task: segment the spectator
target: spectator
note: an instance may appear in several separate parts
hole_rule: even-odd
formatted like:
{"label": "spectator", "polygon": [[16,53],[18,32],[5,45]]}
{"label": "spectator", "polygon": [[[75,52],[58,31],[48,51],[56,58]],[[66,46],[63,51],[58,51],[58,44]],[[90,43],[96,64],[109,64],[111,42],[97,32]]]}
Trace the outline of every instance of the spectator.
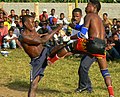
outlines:
{"label": "spectator", "polygon": [[48,18],[52,17],[56,17],[54,18],[58,19],[58,15],[55,15],[55,9],[53,9],[55,8],[51,9],[51,13],[48,17]]}
{"label": "spectator", "polygon": [[112,33],[110,29],[109,25],[107,25],[105,26],[106,38],[110,38],[108,37],[112,36]]}
{"label": "spectator", "polygon": [[14,32],[14,28],[12,27],[11,27],[8,32],[8,34],[4,37],[3,48],[7,48],[16,49],[16,45],[17,43],[19,47],[22,48],[22,47],[19,41],[18,42],[18,37],[12,32]]}
{"label": "spectator", "polygon": [[26,9],[26,15],[30,15],[30,10],[28,9]]}
{"label": "spectator", "polygon": [[38,31],[41,27],[39,25],[39,21],[37,19],[35,22],[35,29],[37,33]]}
{"label": "spectator", "polygon": [[63,26],[62,30],[66,32],[67,32],[68,25],[69,23],[67,19],[65,17],[64,13],[60,13],[60,17],[57,21],[58,25],[59,23],[63,24]]}
{"label": "spectator", "polygon": [[0,19],[3,19],[4,15],[8,16],[8,13],[2,8],[0,8]]}
{"label": "spectator", "polygon": [[36,19],[36,13],[35,12],[31,12],[32,17],[35,19]]}
{"label": "spectator", "polygon": [[0,48],[2,48],[3,41],[3,37],[8,34],[8,29],[5,25],[4,27],[4,20],[2,19],[0,19]]}
{"label": "spectator", "polygon": [[1,9],[0,11],[0,19],[3,19],[4,17],[3,11]]}
{"label": "spectator", "polygon": [[104,26],[107,26],[108,25],[111,30],[112,25],[112,21],[109,19],[108,18],[108,14],[107,13],[103,13],[103,22]]}
{"label": "spectator", "polygon": [[120,21],[118,19],[117,23],[117,27],[119,27],[120,25]]}
{"label": "spectator", "polygon": [[117,18],[114,18],[112,22],[113,23],[112,28],[114,28],[116,31],[117,27]]}
{"label": "spectator", "polygon": [[8,17],[11,24],[12,22],[12,21],[16,20],[15,19],[18,15],[15,14],[15,10],[13,9],[11,9],[10,14]]}
{"label": "spectator", "polygon": [[10,28],[10,24],[7,16],[5,14],[4,16],[4,26],[8,27],[8,31]]}
{"label": "spectator", "polygon": [[21,15],[19,16],[21,19],[22,16],[26,15],[26,10],[24,9],[21,10]]}
{"label": "spectator", "polygon": [[42,27],[37,31],[39,34],[43,34],[44,35],[48,33],[49,31],[49,34],[52,30],[50,26],[48,25],[48,21],[44,21],[43,23],[42,21]]}
{"label": "spectator", "polygon": [[[116,33],[114,33],[113,35],[112,33],[113,43],[115,43],[115,46],[114,47],[118,52],[120,55],[120,42],[119,35]],[[119,32],[120,32],[120,31],[119,30]]]}
{"label": "spectator", "polygon": [[47,20],[48,18],[47,9],[43,9],[42,13],[43,11],[43,13],[39,15],[39,20],[42,21],[44,16]]}

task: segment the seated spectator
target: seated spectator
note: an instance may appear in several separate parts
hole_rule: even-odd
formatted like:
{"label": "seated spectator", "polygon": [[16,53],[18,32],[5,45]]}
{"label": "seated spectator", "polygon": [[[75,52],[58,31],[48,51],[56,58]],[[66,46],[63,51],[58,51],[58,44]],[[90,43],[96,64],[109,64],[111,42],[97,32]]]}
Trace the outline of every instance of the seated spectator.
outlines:
{"label": "seated spectator", "polygon": [[16,23],[15,21],[16,25],[17,29],[18,28],[20,32],[23,30],[22,17],[19,17],[19,19]]}
{"label": "seated spectator", "polygon": [[14,33],[18,38],[20,34],[20,31],[16,26],[17,25],[12,26],[12,27],[14,30],[13,34]]}
{"label": "seated spectator", "polygon": [[31,16],[36,20],[36,13],[35,12],[31,12]]}
{"label": "seated spectator", "polygon": [[13,27],[11,27],[8,32],[8,34],[4,37],[3,42],[3,48],[7,48],[16,49],[17,44],[21,49],[22,47],[19,41],[18,42],[18,37],[13,33],[14,31]]}
{"label": "seated spectator", "polygon": [[57,21],[57,25],[58,24],[60,23],[64,25],[63,26],[62,31],[63,29],[66,33],[68,26],[69,22],[68,21],[65,17],[64,13],[60,13],[60,17]]}
{"label": "seated spectator", "polygon": [[57,21],[57,22],[62,24],[65,25],[67,24],[68,26],[69,23],[67,19],[65,17],[64,13],[60,13],[60,17]]}
{"label": "seated spectator", "polygon": [[116,31],[117,27],[117,18],[114,18],[112,22],[113,23],[112,28],[114,28]]}
{"label": "seated spectator", "polygon": [[43,23],[42,21],[42,26],[37,32],[42,35],[46,34],[51,32],[52,30],[48,23],[48,21],[44,21]]}
{"label": "seated spectator", "polygon": [[41,27],[39,25],[39,21],[37,19],[35,22],[35,27],[36,33]]}
{"label": "seated spectator", "polygon": [[120,21],[118,19],[117,23],[117,27],[120,27]]}
{"label": "seated spectator", "polygon": [[3,38],[4,36],[8,34],[8,27],[4,26],[4,20],[2,19],[0,19],[0,48],[2,48]]}
{"label": "seated spectator", "polygon": [[112,33],[110,29],[109,25],[107,25],[105,26],[106,38],[110,38],[108,37],[112,36]]}
{"label": "seated spectator", "polygon": [[116,29],[114,33],[118,33],[117,34],[119,37],[119,41],[120,39],[120,26],[117,26],[117,31]]}
{"label": "seated spectator", "polygon": [[[41,37],[48,34],[49,33],[51,33],[52,29],[51,28],[48,24],[48,21],[44,21],[46,22],[43,22],[43,26],[37,31],[41,36]],[[54,46],[55,42],[54,44],[54,41],[52,37],[48,42],[47,41],[45,45],[48,46]]]}
{"label": "seated spectator", "polygon": [[120,59],[120,55],[118,51],[116,50],[115,45],[116,45],[113,40],[113,37],[112,36],[107,39],[107,40],[106,53],[107,51],[106,56],[108,57],[106,57],[108,61],[110,58],[111,61],[115,59]]}
{"label": "seated spectator", "polygon": [[114,47],[118,52],[120,55],[120,42],[119,35],[116,33],[114,33],[113,35],[112,33],[113,43],[115,43]]}
{"label": "seated spectator", "polygon": [[[63,36],[65,35],[65,31],[60,30],[59,33],[60,34],[54,34],[54,39],[55,45],[60,44],[64,43],[63,42]],[[50,19],[50,26],[52,30],[53,30],[58,27],[59,24],[57,24],[57,19],[54,17],[50,17],[51,21]]]}
{"label": "seated spectator", "polygon": [[49,21],[45,18],[47,17],[42,17],[41,21],[39,22],[39,26],[42,27],[44,22]]}

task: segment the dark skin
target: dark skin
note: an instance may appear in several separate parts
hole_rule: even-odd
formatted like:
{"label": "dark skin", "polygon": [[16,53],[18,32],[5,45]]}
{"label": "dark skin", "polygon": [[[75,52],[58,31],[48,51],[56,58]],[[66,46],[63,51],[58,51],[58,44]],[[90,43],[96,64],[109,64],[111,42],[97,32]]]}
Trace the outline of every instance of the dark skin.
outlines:
{"label": "dark skin", "polygon": [[[87,4],[87,6],[85,10],[87,14],[84,19],[84,27],[88,28],[88,37],[96,37],[102,40],[105,40],[105,30],[101,19],[98,14],[97,9],[97,7],[90,2]],[[98,61],[97,59],[100,69],[107,69],[108,67],[107,63],[106,58],[98,58]],[[106,86],[112,86],[111,80],[110,76],[108,76],[104,78]],[[62,54],[63,56],[67,53],[68,53],[65,49],[64,47],[61,51],[61,52],[56,53],[58,54],[58,57],[61,57]],[[71,36],[70,39],[76,39],[78,38],[77,35],[73,35],[75,36]],[[77,41],[74,43],[74,47],[76,47]],[[89,53],[86,52],[86,55],[87,53],[90,57]],[[79,53],[78,51],[77,53]]]}
{"label": "dark skin", "polygon": [[[74,29],[74,28],[75,24],[76,24],[80,24],[79,23],[82,17],[82,14],[79,12],[73,12],[71,22],[73,22],[69,24],[70,27]],[[75,23],[74,25],[74,21]]]}
{"label": "dark skin", "polygon": [[[25,28],[23,32],[21,32],[22,37],[21,42],[22,45],[24,50],[29,56],[30,58],[34,58],[39,56],[40,55],[42,50],[44,49],[42,48],[46,48],[42,45],[49,40],[55,33],[59,33],[58,32],[62,27],[62,25],[58,26],[58,28],[56,28],[56,29],[52,31],[53,32],[44,36],[41,35],[36,32],[34,26],[34,18],[30,17],[29,18],[28,17],[24,23],[24,26]],[[38,85],[38,83],[40,80],[41,79],[39,75],[31,82],[30,83],[30,87],[28,93],[28,97],[36,97],[36,92]]]}
{"label": "dark skin", "polygon": [[43,44],[49,40],[54,34],[62,28],[62,25],[60,25],[57,29],[53,30],[51,34],[48,34],[44,36],[42,36],[35,31],[34,26],[34,18],[30,18],[25,22],[26,28],[23,33],[21,33],[23,37],[22,44],[23,47],[25,51],[29,56],[30,58],[34,58],[40,55],[40,54],[44,47],[43,48]]}

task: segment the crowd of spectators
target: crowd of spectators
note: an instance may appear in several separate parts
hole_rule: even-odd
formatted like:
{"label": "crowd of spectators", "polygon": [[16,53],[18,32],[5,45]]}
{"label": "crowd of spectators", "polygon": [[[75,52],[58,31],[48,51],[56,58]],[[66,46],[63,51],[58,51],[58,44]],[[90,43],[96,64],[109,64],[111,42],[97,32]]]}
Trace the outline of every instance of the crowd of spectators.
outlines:
{"label": "crowd of spectators", "polygon": [[[46,35],[47,33],[51,33],[53,29],[55,29],[58,25],[58,24],[62,23],[63,24],[63,28],[60,30],[59,34],[55,34],[52,39],[49,40],[46,44],[46,46],[53,46],[64,43],[63,42],[62,37],[64,37],[66,34],[67,36],[71,35],[72,30],[68,29],[70,28],[68,25],[70,21],[67,20],[64,13],[60,13],[60,15],[56,15],[56,10],[53,8],[50,13],[50,15],[47,11],[47,9],[43,9],[42,13],[39,15],[39,19],[36,19],[36,13],[34,12],[32,12],[28,9],[22,9],[20,15],[18,15],[16,14],[14,9],[11,9],[9,14],[4,9],[0,9],[0,49],[11,49],[22,48],[22,47],[18,39],[18,38],[20,34],[23,29],[22,20],[22,16],[27,15],[32,15],[35,20],[35,29],[38,34]],[[107,60],[109,60],[120,59],[120,20],[116,19],[118,18],[109,19],[109,18],[107,13],[103,13],[103,21],[102,21],[104,25],[106,34],[106,44],[107,42],[106,50]]]}

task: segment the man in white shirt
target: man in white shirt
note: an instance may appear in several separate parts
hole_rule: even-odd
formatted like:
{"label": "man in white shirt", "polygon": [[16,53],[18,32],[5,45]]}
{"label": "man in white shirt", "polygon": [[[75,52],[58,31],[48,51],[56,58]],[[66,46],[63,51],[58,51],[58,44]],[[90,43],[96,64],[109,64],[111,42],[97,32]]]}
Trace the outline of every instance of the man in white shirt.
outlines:
{"label": "man in white shirt", "polygon": [[15,49],[16,48],[16,44],[18,44],[18,45],[21,49],[22,47],[19,42],[18,40],[18,36],[17,38],[16,34],[12,33],[14,32],[14,28],[12,26],[9,30],[8,34],[3,38],[3,48],[8,48]]}

